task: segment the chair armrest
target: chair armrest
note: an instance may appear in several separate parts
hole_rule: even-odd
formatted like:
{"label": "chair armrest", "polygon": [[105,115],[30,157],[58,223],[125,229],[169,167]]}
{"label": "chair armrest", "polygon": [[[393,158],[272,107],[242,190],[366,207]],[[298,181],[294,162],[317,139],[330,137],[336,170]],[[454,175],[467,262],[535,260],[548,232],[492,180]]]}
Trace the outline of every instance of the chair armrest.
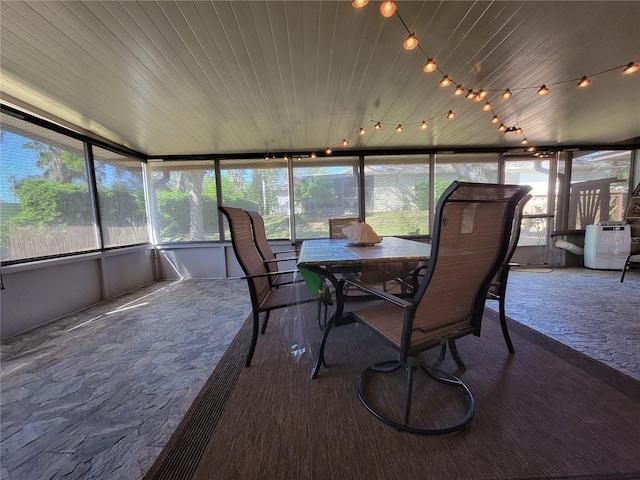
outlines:
{"label": "chair armrest", "polygon": [[296,261],[299,259],[296,257],[293,257],[289,258],[279,258],[267,260],[263,260],[263,263],[275,263],[289,261]]}
{"label": "chair armrest", "polygon": [[274,255],[284,254],[288,254],[292,253],[296,255],[296,259],[299,254],[300,250],[298,250],[292,249],[294,250],[290,250],[274,252]]}
{"label": "chair armrest", "polygon": [[248,279],[266,277],[274,277],[274,276],[286,274],[299,272],[300,271],[296,269],[294,270],[267,272],[261,274],[257,274],[249,275],[241,277],[243,279]]}
{"label": "chair armrest", "polygon": [[376,289],[361,283],[355,280],[347,279],[346,278],[342,280],[348,284],[350,284],[359,289],[369,294],[377,296],[386,301],[393,303],[398,306],[405,308],[413,307],[415,305],[413,303],[391,294],[382,290]]}

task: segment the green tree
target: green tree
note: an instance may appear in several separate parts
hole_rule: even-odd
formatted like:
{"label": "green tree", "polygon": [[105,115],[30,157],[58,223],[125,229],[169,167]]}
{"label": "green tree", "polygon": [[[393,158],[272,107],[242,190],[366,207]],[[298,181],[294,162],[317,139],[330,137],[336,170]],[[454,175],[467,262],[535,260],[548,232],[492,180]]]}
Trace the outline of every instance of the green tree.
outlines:
{"label": "green tree", "polygon": [[22,148],[35,151],[37,156],[36,166],[43,172],[43,178],[49,181],[53,181],[65,183],[71,183],[75,181],[87,182],[87,176],[84,158],[69,151],[36,141],[31,141],[24,144]]}
{"label": "green tree", "polygon": [[298,182],[295,187],[295,202],[301,207],[302,211],[308,214],[320,214],[323,208],[329,208],[333,206],[336,196],[333,182],[328,176],[316,174],[305,178]]}

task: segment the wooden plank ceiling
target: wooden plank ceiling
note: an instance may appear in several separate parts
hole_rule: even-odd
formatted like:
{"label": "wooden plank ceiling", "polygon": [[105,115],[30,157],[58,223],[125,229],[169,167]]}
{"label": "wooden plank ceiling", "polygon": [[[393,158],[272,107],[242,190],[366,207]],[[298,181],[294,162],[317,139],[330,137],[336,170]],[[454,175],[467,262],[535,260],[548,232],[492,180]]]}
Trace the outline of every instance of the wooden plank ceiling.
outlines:
{"label": "wooden plank ceiling", "polygon": [[[147,155],[283,152],[299,153],[322,152],[330,145],[335,151],[403,148],[520,147],[524,136],[535,146],[561,146],[621,142],[640,137],[640,73],[622,75],[623,65],[640,61],[640,1],[397,1],[397,14],[387,19],[379,13],[379,0],[355,10],[349,1],[87,1],[1,2],[0,87],[4,103],[29,106]],[[481,103],[452,94],[457,83],[469,90],[486,89],[493,111],[483,111]],[[505,125],[523,127],[521,135],[500,133],[490,120],[495,113]],[[410,52],[401,47],[409,32],[414,32],[421,45]],[[434,73],[425,73],[422,69],[429,56],[439,65]],[[586,89],[575,86],[584,74],[593,82]],[[437,85],[445,73],[455,82],[447,88]],[[535,95],[543,83],[551,90],[547,96]],[[499,93],[510,88],[513,98],[504,101]],[[450,109],[457,114],[451,121],[444,118]],[[425,119],[430,127],[424,131],[417,127]],[[397,124],[405,126],[402,134],[394,131]],[[367,130],[363,137],[356,134],[361,126]],[[373,130],[375,121],[382,124],[382,130]],[[346,148],[340,145],[344,137],[350,142]]]}

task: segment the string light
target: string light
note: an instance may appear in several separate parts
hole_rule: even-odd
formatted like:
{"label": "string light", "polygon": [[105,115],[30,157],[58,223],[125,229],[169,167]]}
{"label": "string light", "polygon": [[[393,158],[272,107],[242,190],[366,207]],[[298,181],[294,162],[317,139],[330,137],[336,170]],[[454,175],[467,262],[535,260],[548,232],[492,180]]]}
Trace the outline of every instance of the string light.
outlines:
{"label": "string light", "polygon": [[332,154],[332,150],[329,146],[325,151],[325,152],[327,155],[331,155]]}
{"label": "string light", "polygon": [[545,95],[549,93],[549,89],[545,86],[547,85],[542,85],[538,91],[537,90],[537,95],[541,96]]}
{"label": "string light", "polygon": [[393,16],[396,12],[396,4],[391,0],[386,0],[381,4],[380,8],[380,12],[383,16],[388,18],[389,17]]}
{"label": "string light", "polygon": [[359,133],[360,137],[361,136],[365,135],[366,131],[363,127],[361,127],[358,133]]}
{"label": "string light", "polygon": [[341,146],[346,146],[348,145],[348,141],[345,137],[345,139],[343,139],[341,143],[343,145]]}
{"label": "string light", "polygon": [[448,86],[452,83],[449,77],[445,74],[439,83],[440,86],[444,87]]}
{"label": "string light", "polygon": [[410,33],[403,43],[403,47],[407,50],[412,50],[418,46],[419,42],[417,38],[415,37],[414,33]]}
{"label": "string light", "polygon": [[[467,90],[466,97],[480,103],[489,93],[482,88],[476,92],[472,89],[465,89],[461,84],[457,84],[454,94],[461,95]],[[624,68],[622,73],[626,75],[634,73],[640,69],[637,61],[632,61],[625,66],[615,67],[601,72],[590,74],[591,77],[609,72],[618,68]],[[397,8],[395,2],[391,0],[384,0],[380,6],[380,11],[383,16],[390,17],[397,13]],[[414,33],[411,32],[398,12],[399,18],[409,34],[403,45],[408,50],[416,48],[419,42]],[[423,72],[428,73],[440,70],[433,58],[428,56],[420,46],[428,61],[423,66]],[[509,127],[501,123],[497,130],[505,133],[514,132],[520,134],[524,132],[520,126]],[[538,86],[521,87],[517,90],[538,88],[536,94],[540,96],[548,94],[549,90],[546,85]],[[353,0],[351,5],[355,8],[361,8],[368,4],[370,0]],[[439,82],[440,86],[445,87],[454,83],[446,73]],[[586,74],[578,82],[577,87],[586,87],[592,82]],[[534,152],[536,156],[549,156],[550,152],[538,152],[535,147],[531,146],[525,151]],[[504,99],[509,99],[514,95],[508,87],[500,96]],[[488,100],[481,108],[485,111],[493,111],[492,104]],[[452,119],[457,115],[450,109],[446,116],[447,119]],[[420,130],[428,128],[427,122],[423,120],[419,125]],[[492,124],[500,121],[498,116],[494,114],[491,120]],[[379,131],[382,127],[380,122],[376,122],[373,128]],[[400,123],[396,128],[396,132],[402,132],[403,128]],[[576,80],[568,80],[552,83],[556,85]],[[523,145],[528,144],[528,140],[525,136],[521,142]],[[365,131],[362,126],[358,133],[363,136]],[[345,147],[348,143],[347,139],[343,139],[342,143]],[[328,154],[332,153],[330,146],[324,153]]]}
{"label": "string light", "polygon": [[588,86],[591,82],[588,78],[587,76],[583,76],[579,82],[578,81],[577,87],[584,87]]}
{"label": "string light", "polygon": [[316,159],[317,157],[316,153],[311,153],[310,156],[311,159]]}
{"label": "string light", "polygon": [[433,60],[432,58],[429,58],[427,62],[423,65],[423,70],[425,73],[429,73],[434,71],[437,69],[437,65]]}

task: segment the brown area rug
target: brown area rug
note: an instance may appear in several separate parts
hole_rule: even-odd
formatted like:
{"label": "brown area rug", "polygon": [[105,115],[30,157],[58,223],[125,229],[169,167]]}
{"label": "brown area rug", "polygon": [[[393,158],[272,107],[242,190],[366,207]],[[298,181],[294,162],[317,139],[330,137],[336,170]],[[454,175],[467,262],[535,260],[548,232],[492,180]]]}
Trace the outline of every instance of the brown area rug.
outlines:
{"label": "brown area rug", "polygon": [[[459,432],[443,436],[427,437],[399,432],[374,418],[356,398],[356,379],[367,365],[396,357],[393,352],[365,327],[354,324],[334,329],[328,339],[325,356],[330,368],[322,368],[317,379],[309,380],[311,354],[296,362],[291,353],[293,332],[301,333],[274,316],[265,335],[260,336],[251,368],[241,367],[249,340],[248,324],[241,330],[160,457],[145,479],[396,479],[400,478],[461,479],[515,478],[640,479],[640,383],[513,321],[509,323],[516,354],[508,355],[495,312],[486,309],[482,337],[465,337],[457,342],[468,369],[459,372],[449,355],[442,367],[459,375],[471,390],[476,402],[476,414],[470,424]],[[307,313],[304,338],[312,346],[320,335],[313,305]],[[434,417],[434,413],[417,407],[416,417]]]}

